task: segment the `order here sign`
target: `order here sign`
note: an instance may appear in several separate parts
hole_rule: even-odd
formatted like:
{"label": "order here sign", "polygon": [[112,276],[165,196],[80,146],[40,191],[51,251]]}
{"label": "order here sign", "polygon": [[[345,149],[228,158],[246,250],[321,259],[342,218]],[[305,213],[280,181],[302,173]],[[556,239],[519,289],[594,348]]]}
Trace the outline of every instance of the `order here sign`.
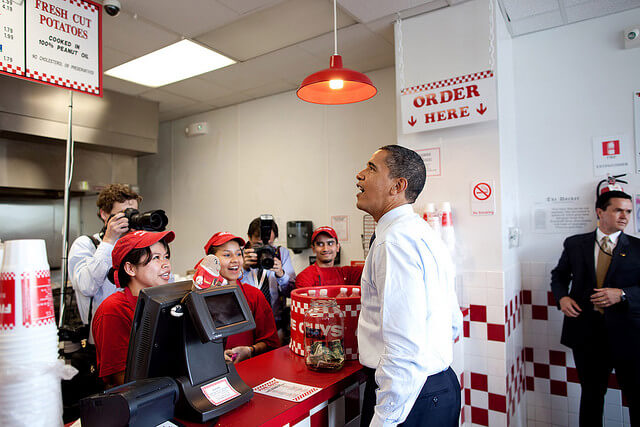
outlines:
{"label": "order here sign", "polygon": [[402,120],[403,133],[410,133],[461,125],[496,119],[496,91],[494,74],[492,70],[479,72],[402,89],[401,94]]}
{"label": "order here sign", "polygon": [[0,73],[16,77],[70,89],[102,97],[101,30],[101,5],[90,0],[0,0]]}

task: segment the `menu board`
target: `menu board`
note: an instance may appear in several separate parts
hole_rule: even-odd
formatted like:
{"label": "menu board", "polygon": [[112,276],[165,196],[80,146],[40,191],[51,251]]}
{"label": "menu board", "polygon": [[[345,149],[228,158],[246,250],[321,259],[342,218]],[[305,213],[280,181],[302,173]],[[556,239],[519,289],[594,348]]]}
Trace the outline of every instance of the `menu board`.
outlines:
{"label": "menu board", "polygon": [[16,77],[70,89],[102,97],[101,13],[100,5],[90,0],[0,0],[0,73]]}

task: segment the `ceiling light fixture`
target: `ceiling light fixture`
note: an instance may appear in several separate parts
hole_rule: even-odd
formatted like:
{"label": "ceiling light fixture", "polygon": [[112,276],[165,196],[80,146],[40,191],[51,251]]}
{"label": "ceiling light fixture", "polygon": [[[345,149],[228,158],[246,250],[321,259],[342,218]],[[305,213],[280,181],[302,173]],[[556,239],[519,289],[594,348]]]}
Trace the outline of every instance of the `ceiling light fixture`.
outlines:
{"label": "ceiling light fixture", "polygon": [[120,65],[105,72],[106,75],[129,81],[149,87],[159,87],[230,65],[237,62],[212,50],[186,39],[180,41]]}
{"label": "ceiling light fixture", "polygon": [[337,52],[337,11],[336,0],[334,0],[334,54],[330,59],[330,68],[312,74],[305,78],[297,91],[297,96],[301,99],[311,103],[331,105],[353,103],[362,101],[372,98],[377,92],[377,90],[369,78],[364,74],[347,68],[343,68],[342,63],[342,58]]}

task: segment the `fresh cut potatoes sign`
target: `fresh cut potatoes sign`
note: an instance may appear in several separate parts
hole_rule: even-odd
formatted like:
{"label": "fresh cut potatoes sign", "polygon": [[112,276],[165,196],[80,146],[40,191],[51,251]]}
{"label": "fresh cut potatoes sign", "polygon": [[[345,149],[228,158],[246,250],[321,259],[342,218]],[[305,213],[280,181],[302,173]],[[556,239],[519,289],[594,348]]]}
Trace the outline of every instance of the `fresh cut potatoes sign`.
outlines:
{"label": "fresh cut potatoes sign", "polygon": [[479,72],[402,89],[401,94],[402,122],[403,134],[412,133],[491,120],[495,120],[497,116],[495,79],[493,70]]}
{"label": "fresh cut potatoes sign", "polygon": [[97,96],[102,96],[101,31],[101,5],[90,0],[0,0],[0,73],[15,77],[69,89]]}

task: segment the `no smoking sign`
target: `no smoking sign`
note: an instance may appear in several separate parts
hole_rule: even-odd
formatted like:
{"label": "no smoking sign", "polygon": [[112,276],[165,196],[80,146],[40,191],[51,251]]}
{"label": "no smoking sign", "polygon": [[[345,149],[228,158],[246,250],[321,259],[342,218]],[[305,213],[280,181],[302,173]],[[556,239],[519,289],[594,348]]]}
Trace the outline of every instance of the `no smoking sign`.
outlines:
{"label": "no smoking sign", "polygon": [[493,180],[479,180],[471,182],[471,214],[475,216],[487,216],[494,215],[496,210],[494,193],[495,185]]}
{"label": "no smoking sign", "polygon": [[479,183],[473,187],[473,195],[477,200],[482,201],[486,200],[490,197],[492,193],[492,189],[490,185],[486,183],[482,182],[484,183]]}

